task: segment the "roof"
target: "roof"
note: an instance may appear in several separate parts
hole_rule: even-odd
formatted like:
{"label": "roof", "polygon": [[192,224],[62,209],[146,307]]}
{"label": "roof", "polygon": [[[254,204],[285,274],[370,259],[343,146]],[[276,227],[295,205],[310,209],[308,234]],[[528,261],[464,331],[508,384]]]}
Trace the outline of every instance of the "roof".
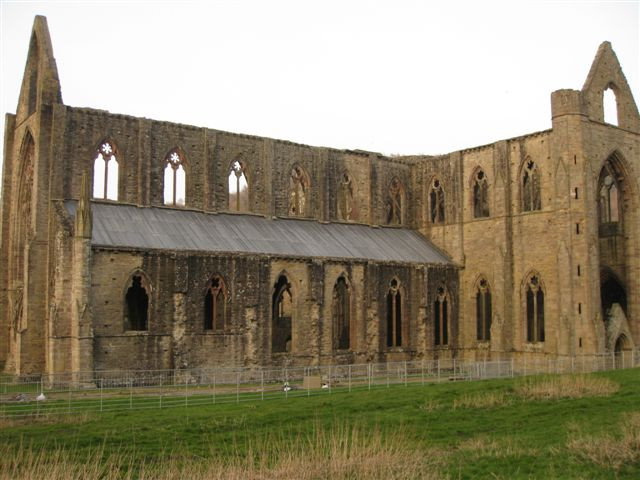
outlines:
{"label": "roof", "polygon": [[[92,246],[154,250],[195,251],[199,252],[260,254],[297,257],[317,257],[341,259],[424,264],[452,264],[451,260],[437,249],[424,237],[414,230],[398,228],[377,228],[359,224],[337,223],[321,223],[311,220],[285,219],[268,219],[260,216],[250,215],[211,213],[160,207],[138,207],[133,205],[92,202],[93,223]],[[65,207],[71,215],[75,215],[76,201],[65,201]]]}

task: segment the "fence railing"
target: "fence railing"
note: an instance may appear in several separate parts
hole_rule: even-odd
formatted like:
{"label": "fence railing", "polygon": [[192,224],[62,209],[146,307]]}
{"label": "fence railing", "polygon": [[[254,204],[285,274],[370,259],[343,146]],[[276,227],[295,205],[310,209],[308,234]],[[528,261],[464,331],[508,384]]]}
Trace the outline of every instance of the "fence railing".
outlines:
{"label": "fence railing", "polygon": [[526,358],[494,361],[468,361],[452,359],[407,361],[403,362],[255,369],[243,368],[107,371],[77,372],[64,374],[0,377],[0,418],[15,418],[49,414],[161,408],[262,400],[337,393],[402,385],[406,386],[463,380],[467,381],[541,374],[568,373],[584,373],[640,366],[640,351],[629,350],[613,354],[591,355],[531,360]]}

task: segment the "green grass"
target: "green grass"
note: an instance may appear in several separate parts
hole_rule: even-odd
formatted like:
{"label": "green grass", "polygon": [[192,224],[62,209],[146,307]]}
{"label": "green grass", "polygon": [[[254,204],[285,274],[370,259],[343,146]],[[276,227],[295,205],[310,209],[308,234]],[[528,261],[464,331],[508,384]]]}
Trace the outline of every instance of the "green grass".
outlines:
{"label": "green grass", "polygon": [[[320,432],[356,431],[361,434],[393,439],[394,445],[419,454],[438,457],[437,478],[640,478],[640,368],[593,374],[589,378],[606,379],[616,388],[608,394],[577,393],[574,398],[555,398],[531,397],[521,393],[529,380],[513,379],[426,385],[396,386],[352,393],[227,404],[99,413],[5,421],[0,426],[0,458],[19,458],[25,452],[72,453],[75,462],[107,461],[114,454],[126,460],[121,466],[123,472],[132,465],[165,461],[169,456],[197,464],[212,458],[243,458],[273,443],[312,442]],[[584,454],[590,441],[598,445],[610,445],[617,460]],[[636,421],[628,438],[622,439],[625,427]],[[627,449],[624,457],[618,456],[623,440]],[[557,389],[564,394],[567,386]]]}

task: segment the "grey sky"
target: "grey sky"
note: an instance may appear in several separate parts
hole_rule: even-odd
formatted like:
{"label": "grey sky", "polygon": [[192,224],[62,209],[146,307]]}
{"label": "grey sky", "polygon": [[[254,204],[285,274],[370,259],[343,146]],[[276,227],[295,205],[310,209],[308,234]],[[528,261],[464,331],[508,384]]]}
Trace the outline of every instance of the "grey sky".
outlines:
{"label": "grey sky", "polygon": [[47,16],[65,104],[256,135],[280,138],[307,144],[405,154],[436,154],[479,145],[551,127],[549,93],[560,88],[581,88],[600,42],[611,40],[635,96],[639,100],[640,35],[638,2],[517,2],[337,1],[85,2],[23,2],[1,0],[1,100],[3,112],[15,113],[34,14]]}

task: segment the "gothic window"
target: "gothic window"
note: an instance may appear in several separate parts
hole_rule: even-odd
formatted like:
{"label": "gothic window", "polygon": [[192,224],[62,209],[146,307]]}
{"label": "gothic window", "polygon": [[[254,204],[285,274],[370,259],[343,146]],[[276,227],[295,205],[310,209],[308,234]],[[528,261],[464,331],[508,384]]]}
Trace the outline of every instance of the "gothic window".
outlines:
{"label": "gothic window", "polygon": [[310,187],[310,180],[305,170],[300,165],[294,165],[291,171],[290,177],[289,202],[289,215],[294,216],[307,216],[307,203]]}
{"label": "gothic window", "polygon": [[478,283],[476,294],[476,311],[477,333],[477,340],[482,341],[490,341],[490,334],[492,314],[491,292],[487,280],[482,277]]}
{"label": "gothic window", "polygon": [[13,255],[9,256],[13,266],[14,278],[16,282],[22,283],[24,276],[25,245],[27,244],[31,235],[34,174],[35,152],[35,144],[30,133],[27,132],[23,144],[21,156],[21,168],[20,181],[18,189],[18,201],[15,207],[16,214],[14,218],[15,232],[13,236],[12,247]]}
{"label": "gothic window", "polygon": [[281,352],[291,352],[292,344],[292,302],[291,285],[285,275],[281,275],[276,283],[274,287],[272,302],[272,352],[276,353]]}
{"label": "gothic window", "polygon": [[390,284],[390,287],[387,294],[387,327],[386,331],[387,343],[387,347],[397,347],[402,346],[402,294],[397,280],[393,279]]}
{"label": "gothic window", "polygon": [[350,290],[345,278],[342,276],[338,278],[333,290],[333,325],[334,349],[341,350],[345,350],[350,348]]}
{"label": "gothic window", "polygon": [[245,163],[240,160],[236,160],[232,165],[228,176],[229,210],[240,212],[249,212],[249,190]]}
{"label": "gothic window", "polygon": [[184,206],[186,194],[186,175],[184,157],[180,150],[176,148],[168,153],[164,161],[165,166],[164,171],[164,205]]}
{"label": "gothic window", "polygon": [[338,197],[337,204],[338,216],[340,220],[356,220],[356,214],[354,202],[355,192],[355,182],[349,173],[345,171],[340,179],[338,187]]}
{"label": "gothic window", "polygon": [[430,192],[429,198],[430,212],[430,219],[432,224],[445,223],[445,202],[444,191],[441,183],[437,178],[433,182]]}
{"label": "gothic window", "polygon": [[208,330],[223,331],[225,328],[226,310],[227,292],[223,278],[219,276],[215,276],[210,280],[205,298],[205,306],[204,329]]}
{"label": "gothic window", "polygon": [[103,141],[98,148],[94,161],[93,186],[93,198],[99,199],[118,200],[118,186],[119,168],[116,156],[116,150],[114,144],[109,141]]}
{"label": "gothic window", "polygon": [[538,275],[531,275],[528,279],[525,289],[526,299],[526,316],[527,338],[527,342],[544,342],[545,338],[544,319],[544,294]]}
{"label": "gothic window", "polygon": [[125,330],[142,331],[148,330],[149,291],[148,283],[141,273],[135,273],[131,278],[125,297],[125,307],[126,312],[125,319]]}
{"label": "gothic window", "polygon": [[391,182],[389,188],[386,203],[386,223],[390,225],[401,225],[403,220],[403,202],[404,190],[402,184],[398,178],[394,177]]}
{"label": "gothic window", "polygon": [[618,223],[620,218],[619,189],[617,179],[615,173],[608,163],[603,168],[599,177],[598,198],[598,202],[599,222],[601,225],[606,224]]}
{"label": "gothic window", "polygon": [[478,170],[474,175],[473,188],[473,200],[474,218],[489,217],[489,189],[486,176],[482,170]]}
{"label": "gothic window", "polygon": [[522,200],[522,211],[533,211],[541,209],[540,180],[539,172],[535,163],[528,159],[523,170],[521,182]]}
{"label": "gothic window", "polygon": [[604,122],[608,123],[612,125],[618,125],[617,105],[617,101],[616,94],[614,88],[611,83],[603,92],[603,114]]}
{"label": "gothic window", "polygon": [[440,287],[439,286],[434,304],[434,342],[436,346],[443,346],[448,345],[449,323],[449,311],[450,305],[448,293],[444,287]]}

